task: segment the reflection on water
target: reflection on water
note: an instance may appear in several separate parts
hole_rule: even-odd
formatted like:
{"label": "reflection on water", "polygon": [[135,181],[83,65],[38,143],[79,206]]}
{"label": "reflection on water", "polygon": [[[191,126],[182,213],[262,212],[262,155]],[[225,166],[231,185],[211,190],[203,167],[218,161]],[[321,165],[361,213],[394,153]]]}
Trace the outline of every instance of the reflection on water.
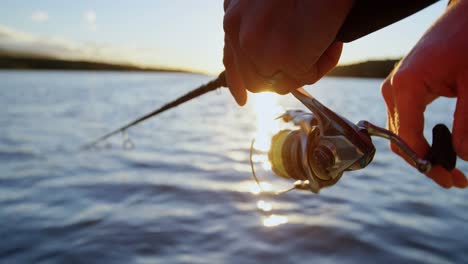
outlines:
{"label": "reflection on water", "polygon": [[268,212],[272,210],[272,208],[273,208],[271,203],[266,202],[262,200],[259,200],[257,203],[257,208],[265,212]]}
{"label": "reflection on water", "polygon": [[266,227],[273,227],[278,226],[284,224],[288,222],[288,218],[285,216],[273,214],[269,216],[268,216],[263,219],[263,225]]}
{"label": "reflection on water", "polygon": [[265,192],[272,192],[273,190],[273,185],[267,182],[260,182],[260,186],[254,181],[252,179],[252,181],[248,183],[248,187],[249,192],[255,195],[257,195],[261,193],[262,191]]}
{"label": "reflection on water", "polygon": [[[285,111],[278,103],[278,95],[271,93],[260,93],[253,96],[254,108],[256,116],[256,131],[254,148],[258,151],[252,158],[253,162],[260,163],[265,171],[271,171],[271,165],[269,161],[267,153],[271,144],[271,137],[280,130],[279,124],[280,120],[276,119]],[[272,204],[260,199],[257,203],[257,208],[264,213],[270,213],[270,214],[263,217],[262,222],[265,227],[273,227],[288,223],[288,218],[285,216],[271,213],[273,208]],[[252,193],[256,194],[272,192],[273,188],[271,184],[261,181],[260,186],[256,185],[252,185]]]}
{"label": "reflection on water", "polygon": [[263,169],[268,171],[271,170],[271,164],[269,161],[268,157],[267,152],[263,152],[265,153],[257,154],[252,155],[252,161],[255,163],[261,163]]}
{"label": "reflection on water", "polygon": [[279,120],[275,119],[283,113],[283,109],[279,106],[278,101],[278,95],[268,92],[265,93],[259,93],[253,95],[254,111],[256,115],[256,135],[254,147],[258,150],[262,151],[266,151],[270,148],[271,138],[272,135],[279,131]]}

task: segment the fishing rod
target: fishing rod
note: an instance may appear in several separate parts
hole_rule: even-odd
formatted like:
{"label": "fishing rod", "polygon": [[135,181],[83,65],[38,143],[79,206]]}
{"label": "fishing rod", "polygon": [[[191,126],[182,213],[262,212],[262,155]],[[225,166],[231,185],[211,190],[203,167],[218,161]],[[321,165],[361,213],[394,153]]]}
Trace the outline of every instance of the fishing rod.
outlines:
{"label": "fishing rod", "polygon": [[138,124],[150,118],[158,115],[166,111],[200,96],[207,93],[218,89],[222,87],[227,87],[224,70],[217,78],[201,86],[170,102],[155,110],[144,115],[125,125],[102,136],[88,143],[81,146],[80,149],[88,149],[92,148],[96,146],[107,139],[116,134],[125,132],[129,128]]}

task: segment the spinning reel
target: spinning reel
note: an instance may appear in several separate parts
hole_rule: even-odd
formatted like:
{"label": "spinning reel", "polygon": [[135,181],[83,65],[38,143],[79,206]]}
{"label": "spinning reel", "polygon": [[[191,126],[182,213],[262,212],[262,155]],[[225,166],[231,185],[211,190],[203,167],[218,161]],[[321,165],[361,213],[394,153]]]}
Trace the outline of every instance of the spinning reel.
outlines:
{"label": "spinning reel", "polygon": [[[376,150],[372,141],[371,136],[383,137],[391,141],[412,161],[414,166],[422,173],[428,172],[433,164],[439,164],[449,170],[455,168],[456,154],[451,143],[451,133],[445,125],[436,125],[433,130],[433,143],[429,155],[425,158],[421,158],[399,137],[390,131],[374,125],[367,121],[362,121],[354,124],[329,109],[301,88],[291,93],[312,112],[306,112],[299,110],[289,110],[281,116],[282,120],[293,124],[297,129],[287,129],[279,132],[273,136],[270,149],[268,155],[272,170],[276,175],[284,178],[296,180],[292,189],[303,189],[317,193],[323,188],[336,184],[345,171],[349,171],[362,169],[369,165],[373,159]],[[258,181],[251,161],[253,176]]]}

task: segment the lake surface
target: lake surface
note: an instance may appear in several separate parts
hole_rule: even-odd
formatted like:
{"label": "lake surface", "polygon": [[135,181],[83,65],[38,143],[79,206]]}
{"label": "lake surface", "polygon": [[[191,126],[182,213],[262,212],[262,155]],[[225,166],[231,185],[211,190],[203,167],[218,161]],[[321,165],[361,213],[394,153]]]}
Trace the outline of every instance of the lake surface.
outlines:
{"label": "lake surface", "polygon": [[[251,176],[249,161],[249,149],[252,138],[256,138],[259,145],[265,144],[278,125],[273,119],[286,109],[301,108],[300,103],[291,96],[278,96],[270,94],[250,95],[248,105],[242,108],[237,106],[227,90],[213,92],[129,130],[128,135],[135,145],[133,149],[122,149],[122,138],[119,134],[98,150],[78,151],[79,146],[147,112],[211,79],[207,76],[171,73],[30,72],[2,71],[0,75],[0,201],[0,262],[5,263],[467,263],[468,256],[468,191],[456,189],[444,190],[391,153],[385,140],[374,138],[377,153],[373,162],[366,169],[346,173],[336,185],[321,191],[319,195],[303,191],[294,191],[281,196],[259,195]],[[332,109],[354,122],[364,119],[385,126],[385,107],[380,95],[380,80],[327,78],[306,89]],[[450,126],[455,100],[444,99],[436,102],[428,108],[427,136],[433,125],[441,121]],[[276,190],[286,187],[286,182],[272,178],[261,157],[256,157],[259,177],[268,182],[266,187]],[[460,168],[467,174],[468,164],[459,160]]]}

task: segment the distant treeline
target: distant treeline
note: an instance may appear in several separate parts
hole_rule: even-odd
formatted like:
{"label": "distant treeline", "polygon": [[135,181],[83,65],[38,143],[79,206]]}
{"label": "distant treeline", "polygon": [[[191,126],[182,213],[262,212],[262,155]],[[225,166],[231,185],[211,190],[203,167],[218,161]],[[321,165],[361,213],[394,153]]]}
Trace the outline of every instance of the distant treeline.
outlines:
{"label": "distant treeline", "polygon": [[80,70],[103,71],[140,71],[163,72],[188,72],[188,71],[176,69],[158,68],[145,68],[132,65],[115,64],[109,63],[86,61],[65,60],[61,59],[42,57],[20,57],[0,54],[0,69],[36,70]]}
{"label": "distant treeline", "polygon": [[[81,70],[104,71],[138,71],[161,72],[189,72],[189,71],[177,69],[157,68],[145,68],[132,65],[114,64],[110,63],[86,61],[81,61],[67,60],[47,57],[31,56],[20,56],[8,54],[0,52],[0,69],[40,70]],[[385,78],[392,70],[399,60],[383,60],[379,61],[368,61],[355,64],[338,66],[326,75],[330,76],[350,77],[371,78]]]}
{"label": "distant treeline", "polygon": [[348,65],[339,66],[335,68],[326,75],[330,76],[350,77],[371,78],[383,78],[387,77],[394,68],[399,61],[400,60],[377,60],[373,61],[369,61]]}

